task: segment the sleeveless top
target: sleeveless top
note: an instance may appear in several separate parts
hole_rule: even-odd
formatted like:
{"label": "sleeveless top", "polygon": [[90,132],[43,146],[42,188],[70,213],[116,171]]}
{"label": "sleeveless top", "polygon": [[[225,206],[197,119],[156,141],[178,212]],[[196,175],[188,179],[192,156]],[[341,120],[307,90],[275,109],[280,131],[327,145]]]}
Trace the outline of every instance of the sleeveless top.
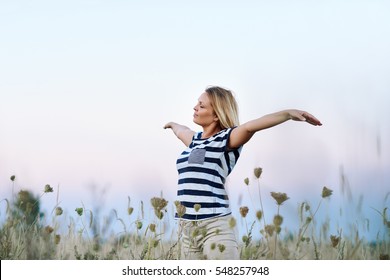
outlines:
{"label": "sleeveless top", "polygon": [[[194,134],[191,144],[184,150],[178,158],[176,163],[178,174],[178,190],[177,194],[178,200],[182,205],[186,207],[186,213],[180,218],[186,220],[202,220],[227,215],[231,213],[228,196],[225,187],[226,178],[231,172],[237,162],[243,146],[233,150],[228,150],[227,146],[230,135],[233,128],[227,128],[208,138],[202,140],[202,131]],[[194,208],[194,204],[199,204],[200,208],[197,212]],[[176,212],[176,218],[179,218]]]}

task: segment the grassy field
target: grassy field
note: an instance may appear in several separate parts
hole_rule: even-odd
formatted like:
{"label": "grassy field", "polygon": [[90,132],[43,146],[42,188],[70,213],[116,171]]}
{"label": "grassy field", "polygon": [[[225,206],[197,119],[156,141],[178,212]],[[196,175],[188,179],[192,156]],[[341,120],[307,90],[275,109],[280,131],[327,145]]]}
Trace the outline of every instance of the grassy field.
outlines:
{"label": "grassy field", "polygon": [[[160,197],[153,197],[148,205],[141,203],[141,207],[135,211],[129,198],[125,216],[120,218],[118,208],[102,218],[100,213],[95,213],[82,205],[78,208],[67,211],[57,204],[49,215],[41,213],[41,196],[52,195],[55,200],[55,190],[49,185],[45,185],[41,194],[36,196],[27,190],[22,190],[9,199],[5,198],[0,201],[0,217],[3,222],[0,226],[0,259],[5,259],[86,260],[132,260],[155,259],[172,260],[185,258],[181,249],[181,231],[176,220],[172,226],[172,218],[169,218],[169,207],[176,210],[180,215],[186,212],[185,207],[176,202],[171,203]],[[253,182],[247,178],[243,181],[247,186],[258,190],[260,208],[253,220],[249,220],[248,214],[249,208],[245,206],[240,207],[239,212],[228,224],[235,228],[239,222],[244,224],[244,233],[239,236],[241,259],[248,260],[258,259],[327,260],[348,260],[352,259],[367,260],[389,259],[390,247],[390,222],[387,218],[387,206],[383,209],[375,209],[383,221],[382,227],[377,229],[378,234],[375,241],[367,241],[359,236],[358,230],[346,236],[341,229],[332,234],[329,229],[333,223],[337,223],[337,216],[322,223],[316,221],[322,202],[331,198],[333,190],[324,186],[319,192],[321,199],[318,204],[312,205],[308,202],[302,202],[297,212],[300,221],[296,228],[290,229],[284,226],[284,217],[280,215],[283,204],[290,197],[285,193],[270,192],[272,196],[261,194],[260,184],[261,168],[255,168]],[[263,203],[265,199],[275,200],[274,212],[264,212]],[[146,219],[144,213],[144,207],[153,211],[153,217]],[[212,244],[214,250],[224,251],[222,244]],[[10,177],[13,189],[16,181],[15,175]],[[113,231],[113,224],[119,225],[120,231]],[[195,231],[195,235],[206,235],[206,232]],[[200,205],[195,205],[195,210],[199,209]],[[68,216],[64,213],[75,213]]]}

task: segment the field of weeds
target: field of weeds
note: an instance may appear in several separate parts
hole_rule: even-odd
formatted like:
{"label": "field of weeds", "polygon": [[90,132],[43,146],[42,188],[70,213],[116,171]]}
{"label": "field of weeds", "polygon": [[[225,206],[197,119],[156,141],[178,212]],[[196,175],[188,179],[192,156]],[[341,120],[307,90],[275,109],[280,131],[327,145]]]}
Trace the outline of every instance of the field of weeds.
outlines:
{"label": "field of weeds", "polygon": [[[49,214],[42,214],[41,209],[41,196],[53,195],[55,200],[55,192],[50,185],[46,185],[38,196],[27,190],[22,190],[9,199],[5,198],[0,201],[0,217],[2,221],[0,228],[0,259],[23,260],[29,259],[62,260],[171,260],[184,259],[186,252],[181,251],[181,230],[179,221],[173,221],[168,207],[174,208],[180,217],[187,209],[178,202],[169,202],[162,197],[152,197],[148,206],[142,202],[136,212],[129,197],[125,217],[121,217],[118,210],[113,210],[103,218],[82,205],[70,211],[75,216],[66,216],[66,212],[58,202]],[[241,260],[263,259],[292,260],[388,260],[390,251],[390,222],[387,217],[387,206],[383,209],[374,209],[383,221],[375,241],[367,241],[363,238],[359,238],[359,233],[344,235],[342,229],[335,233],[330,233],[332,219],[322,223],[316,220],[323,201],[332,198],[332,188],[324,187],[319,192],[321,199],[318,204],[312,205],[308,202],[302,202],[297,212],[300,222],[292,229],[284,227],[284,218],[280,213],[283,203],[290,198],[286,193],[274,192],[264,195],[260,187],[261,168],[254,168],[254,182],[246,178],[243,183],[257,190],[260,210],[256,212],[255,219],[249,219],[247,206],[241,206],[238,213],[231,218],[228,224],[232,227],[237,227],[239,222],[244,225],[244,233],[239,235]],[[275,209],[265,211],[262,204],[265,199],[272,199],[275,203]],[[146,219],[143,211],[147,206],[154,213],[153,217]],[[212,249],[223,252],[224,248],[223,244],[212,244]],[[207,236],[207,232],[194,230],[194,239],[199,235]],[[14,190],[16,180],[16,176],[10,176],[11,183]],[[120,230],[113,232],[113,224],[119,225]],[[195,210],[199,210],[202,205],[194,205]]]}

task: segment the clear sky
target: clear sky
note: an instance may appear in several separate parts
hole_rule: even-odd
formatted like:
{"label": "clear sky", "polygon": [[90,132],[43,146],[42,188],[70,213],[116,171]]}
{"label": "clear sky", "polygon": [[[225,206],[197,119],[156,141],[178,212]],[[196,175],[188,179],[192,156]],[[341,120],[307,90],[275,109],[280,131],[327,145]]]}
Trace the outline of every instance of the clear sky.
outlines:
{"label": "clear sky", "polygon": [[[233,207],[250,202],[243,182],[245,176],[253,180],[252,169],[258,166],[264,167],[262,182],[265,197],[272,191],[286,192],[290,198],[285,208],[294,212],[302,199],[319,200],[322,187],[327,186],[335,191],[328,208],[337,210],[345,204],[340,173],[345,175],[354,198],[365,197],[363,214],[381,222],[381,218],[371,207],[381,209],[390,202],[384,198],[390,190],[390,124],[390,16],[390,1],[329,1],[170,1],[90,0],[44,1],[0,0],[0,199],[11,194],[10,175],[16,175],[15,191],[25,187],[39,194],[47,183],[60,190],[61,203],[65,205],[94,204],[90,186],[103,190],[107,208],[127,207],[127,196],[147,201],[161,192],[170,202],[175,199],[177,175],[174,162],[184,146],[162,125],[171,120],[199,129],[192,121],[193,107],[200,95],[208,85],[219,85],[233,90],[240,106],[240,120],[244,122],[281,109],[292,108],[307,110],[322,121],[323,127],[313,127],[304,123],[289,122],[275,128],[258,133],[244,148],[242,155],[227,184]],[[54,205],[53,197],[45,202]]]}

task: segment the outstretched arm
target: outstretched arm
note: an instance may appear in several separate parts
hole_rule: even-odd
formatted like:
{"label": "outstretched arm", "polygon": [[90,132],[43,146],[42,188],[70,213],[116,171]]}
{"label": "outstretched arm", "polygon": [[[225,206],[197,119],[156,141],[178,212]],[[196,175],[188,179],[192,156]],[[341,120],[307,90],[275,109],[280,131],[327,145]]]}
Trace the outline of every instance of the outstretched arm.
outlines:
{"label": "outstretched arm", "polygon": [[263,116],[257,119],[252,120],[236,127],[232,132],[229,139],[229,148],[233,149],[241,146],[248,142],[255,133],[261,130],[273,127],[282,123],[288,120],[305,121],[313,125],[318,126],[322,125],[320,121],[312,115],[304,111],[292,109],[273,113]]}
{"label": "outstretched arm", "polygon": [[164,127],[164,129],[171,128],[174,133],[177,137],[179,139],[187,146],[189,146],[192,141],[192,138],[195,132],[193,131],[189,128],[183,125],[178,124],[174,122],[168,122]]}

